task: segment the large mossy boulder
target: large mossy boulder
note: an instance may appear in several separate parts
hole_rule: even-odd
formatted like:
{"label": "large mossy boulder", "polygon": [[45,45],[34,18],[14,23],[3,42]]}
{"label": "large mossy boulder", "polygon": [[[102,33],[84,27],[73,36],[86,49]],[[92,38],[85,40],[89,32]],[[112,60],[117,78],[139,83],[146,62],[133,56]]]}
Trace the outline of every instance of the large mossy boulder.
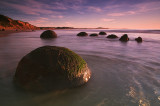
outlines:
{"label": "large mossy boulder", "polygon": [[57,36],[57,35],[54,31],[50,30],[47,30],[43,32],[40,36],[40,38],[46,39],[51,38],[56,38]]}
{"label": "large mossy boulder", "polygon": [[118,38],[119,37],[114,34],[110,34],[112,35],[108,35],[107,38],[114,39],[114,38]]}
{"label": "large mossy boulder", "polygon": [[142,38],[140,37],[134,39],[139,43],[143,42],[142,41]]}
{"label": "large mossy boulder", "polygon": [[95,33],[94,33],[89,35],[92,37],[97,36],[99,35]]}
{"label": "large mossy boulder", "polygon": [[42,91],[59,90],[74,87],[76,87],[84,84],[90,79],[91,73],[87,65],[87,64],[79,55],[68,49],[63,47],[49,46],[43,46],[32,51],[28,54],[22,58],[17,67],[14,79],[17,85],[27,90],[34,91]]}
{"label": "large mossy boulder", "polygon": [[121,37],[119,40],[123,42],[125,42],[129,41],[128,35],[126,34],[125,34],[122,36]]}
{"label": "large mossy boulder", "polygon": [[99,31],[99,35],[106,35],[106,32],[101,31],[100,33]]}
{"label": "large mossy boulder", "polygon": [[81,32],[76,35],[78,36],[87,36],[89,35],[85,32]]}

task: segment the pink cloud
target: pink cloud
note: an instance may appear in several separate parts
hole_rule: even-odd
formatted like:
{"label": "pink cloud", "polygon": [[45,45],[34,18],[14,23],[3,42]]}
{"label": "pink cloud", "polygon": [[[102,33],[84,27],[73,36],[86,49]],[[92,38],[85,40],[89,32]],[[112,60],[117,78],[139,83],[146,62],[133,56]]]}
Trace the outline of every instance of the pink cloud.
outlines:
{"label": "pink cloud", "polygon": [[122,16],[126,14],[123,13],[111,13],[107,15],[111,16]]}
{"label": "pink cloud", "polygon": [[83,0],[63,0],[63,2],[56,2],[54,1],[50,3],[53,4],[53,7],[50,8],[54,9],[64,10],[71,9],[78,10],[82,8],[81,4],[85,3],[85,1]]}
{"label": "pink cloud", "polygon": [[111,13],[107,15],[109,16],[119,16],[132,15],[137,13],[134,11],[128,11],[126,12],[121,12],[117,13],[119,12],[115,13]]}
{"label": "pink cloud", "polygon": [[73,26],[74,25],[70,22],[65,22],[65,25],[69,27]]}
{"label": "pink cloud", "polygon": [[[119,16],[123,16],[130,15],[139,14],[150,11],[160,10],[160,1],[150,1],[152,2],[138,3],[140,4],[130,5],[131,9],[127,11],[121,12],[115,12],[107,14],[109,16],[116,16],[114,17]],[[104,8],[108,9],[106,8],[111,9],[112,8],[113,10],[113,7],[118,8],[123,8],[125,4],[120,4],[122,5],[118,5],[108,6]]]}
{"label": "pink cloud", "polygon": [[104,18],[100,20],[103,20],[101,21],[108,22],[113,22],[115,19]]}
{"label": "pink cloud", "polygon": [[160,10],[160,1],[154,1],[150,2],[138,4],[135,6],[137,8],[137,12],[146,12],[156,10]]}
{"label": "pink cloud", "polygon": [[58,2],[52,2],[51,4],[54,6],[50,8],[54,9],[61,10],[66,10],[67,8],[64,3]]}
{"label": "pink cloud", "polygon": [[57,15],[52,16],[54,15],[50,16],[53,18],[63,19],[65,17],[61,15],[59,15],[55,16]]}

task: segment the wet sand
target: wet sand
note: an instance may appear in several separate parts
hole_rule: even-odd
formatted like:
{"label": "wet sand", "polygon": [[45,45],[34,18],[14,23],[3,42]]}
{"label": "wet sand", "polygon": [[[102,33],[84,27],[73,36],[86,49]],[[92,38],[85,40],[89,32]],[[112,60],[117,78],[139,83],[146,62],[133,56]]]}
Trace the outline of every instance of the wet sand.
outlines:
{"label": "wet sand", "polygon": [[0,37],[5,37],[13,33],[26,32],[32,32],[32,30],[17,30],[19,31],[13,30],[6,30],[4,31],[0,31]]}

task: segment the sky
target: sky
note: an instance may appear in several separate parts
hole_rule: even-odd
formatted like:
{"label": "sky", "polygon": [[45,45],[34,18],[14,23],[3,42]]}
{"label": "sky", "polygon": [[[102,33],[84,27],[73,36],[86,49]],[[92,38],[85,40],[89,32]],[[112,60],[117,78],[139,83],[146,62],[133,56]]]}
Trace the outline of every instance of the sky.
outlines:
{"label": "sky", "polygon": [[12,18],[12,19],[25,21],[36,26],[43,27],[65,27],[86,28],[95,28],[99,27],[108,28],[125,29],[123,28],[130,29],[160,29],[160,0],[1,0],[0,3],[0,14],[2,14]]}

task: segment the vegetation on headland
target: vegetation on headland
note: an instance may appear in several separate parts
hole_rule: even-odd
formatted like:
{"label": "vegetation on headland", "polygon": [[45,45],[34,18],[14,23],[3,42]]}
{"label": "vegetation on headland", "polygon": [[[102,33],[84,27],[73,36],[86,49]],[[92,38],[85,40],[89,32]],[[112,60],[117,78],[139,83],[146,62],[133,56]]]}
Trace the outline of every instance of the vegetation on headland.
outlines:
{"label": "vegetation on headland", "polygon": [[73,27],[38,27],[31,24],[27,22],[24,22],[19,20],[15,20],[11,18],[0,14],[0,30],[4,29],[9,30],[40,30],[55,29],[73,29]]}
{"label": "vegetation on headland", "polygon": [[0,14],[0,29],[13,30],[13,29],[18,30],[16,29],[21,30],[35,30],[39,29],[39,28],[35,26],[28,23],[29,22],[25,22],[18,20],[13,20],[13,19],[6,16]]}
{"label": "vegetation on headland", "polygon": [[[92,28],[80,28],[68,27],[62,26],[64,27],[38,27],[27,22],[24,22],[19,20],[15,20],[7,16],[3,15],[0,14],[0,30],[4,29],[7,30],[18,30],[16,31],[21,30],[47,30],[51,29],[49,30],[58,29],[94,29]],[[109,29],[107,28],[97,27],[99,28],[93,28],[96,29]]]}

